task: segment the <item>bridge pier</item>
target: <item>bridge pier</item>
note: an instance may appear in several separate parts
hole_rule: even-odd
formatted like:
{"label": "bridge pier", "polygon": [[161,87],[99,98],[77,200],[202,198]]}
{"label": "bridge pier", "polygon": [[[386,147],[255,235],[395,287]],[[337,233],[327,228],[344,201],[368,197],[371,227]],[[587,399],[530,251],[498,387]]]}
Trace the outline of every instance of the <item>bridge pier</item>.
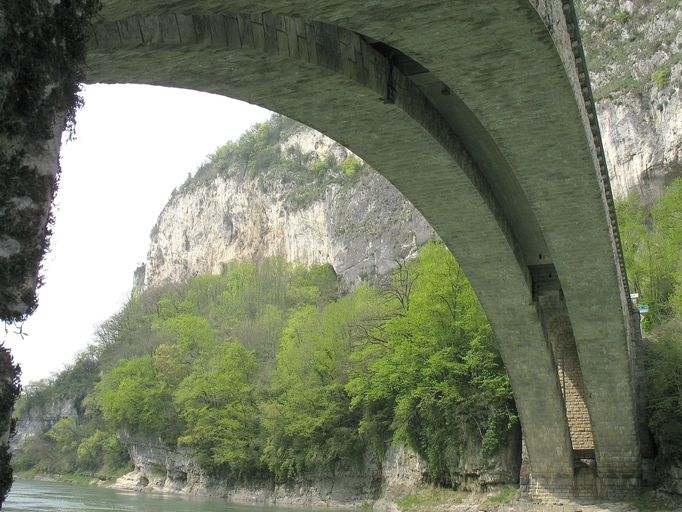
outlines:
{"label": "bridge pier", "polygon": [[[571,474],[548,474],[534,469],[529,473],[528,492],[533,498],[542,500],[563,499],[619,499],[636,494],[641,486],[641,463],[638,451],[626,451],[617,456],[599,457],[598,448],[589,406],[589,392],[584,379],[577,345],[562,290],[553,265],[544,265],[531,268],[534,298],[546,340],[551,349],[562,398],[569,434],[573,462]],[[613,433],[602,433],[602,439]],[[621,398],[614,396],[614,400]]]}

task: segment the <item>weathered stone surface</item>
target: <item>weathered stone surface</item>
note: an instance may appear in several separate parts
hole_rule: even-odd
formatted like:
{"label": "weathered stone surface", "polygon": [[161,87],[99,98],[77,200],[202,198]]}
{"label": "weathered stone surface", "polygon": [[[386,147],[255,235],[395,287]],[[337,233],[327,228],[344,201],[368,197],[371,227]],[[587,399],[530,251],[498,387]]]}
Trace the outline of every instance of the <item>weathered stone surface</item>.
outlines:
{"label": "weathered stone surface", "polygon": [[450,477],[455,487],[461,489],[471,491],[486,491],[502,485],[519,483],[521,460],[521,431],[517,425],[510,432],[505,442],[494,455],[482,455],[480,443],[476,440],[468,440],[462,453],[448,455]]}
{"label": "weathered stone surface", "polygon": [[63,118],[56,121],[51,131],[54,136],[49,140],[31,142],[31,153],[25,155],[21,140],[6,141],[0,136],[0,154],[3,166],[7,168],[14,162],[22,175],[18,178],[12,176],[8,170],[0,173],[1,202],[0,207],[0,318],[10,321],[22,319],[36,308],[36,291],[39,281],[40,263],[47,245],[51,204],[57,184],[56,174],[59,168],[59,147],[63,125]]}
{"label": "weathered stone surface", "polygon": [[428,472],[427,463],[419,455],[401,442],[400,444],[387,448],[382,464],[382,496],[393,500],[397,497],[414,493],[424,482]]}
{"label": "weathered stone surface", "polygon": [[11,440],[11,447],[12,451],[20,449],[29,437],[42,435],[47,431],[56,423],[60,420],[71,417],[76,418],[78,413],[74,404],[73,400],[55,400],[29,410],[27,415],[19,419],[16,426],[16,433]]}
{"label": "weathered stone surface", "polygon": [[662,189],[675,178],[682,176],[682,97],[678,89],[674,92],[654,88],[639,95],[626,92],[602,99],[597,104],[601,128],[604,136],[604,147],[611,175],[611,182],[616,196],[622,198],[633,193],[640,195],[646,203],[660,196]]}
{"label": "weathered stone surface", "polygon": [[682,9],[679,2],[629,0],[616,5],[607,0],[578,1],[581,32],[584,36],[587,60],[597,101],[596,105],[614,194],[620,198],[637,191],[648,201],[660,195],[662,186],[682,174],[680,151],[682,147],[682,106],[680,102],[680,87],[682,83],[682,63],[679,58],[682,47]]}
{"label": "weathered stone surface", "polygon": [[159,440],[131,436],[121,431],[120,437],[127,447],[135,469],[118,480],[114,487],[146,491],[174,492],[185,494],[223,497],[235,502],[281,504],[311,507],[333,507],[356,508],[378,497],[381,481],[380,465],[369,455],[354,468],[328,473],[310,474],[295,481],[275,485],[270,481],[253,480],[245,482],[241,479],[233,478],[216,479],[207,475],[193,459],[190,451],[182,448],[171,450]]}

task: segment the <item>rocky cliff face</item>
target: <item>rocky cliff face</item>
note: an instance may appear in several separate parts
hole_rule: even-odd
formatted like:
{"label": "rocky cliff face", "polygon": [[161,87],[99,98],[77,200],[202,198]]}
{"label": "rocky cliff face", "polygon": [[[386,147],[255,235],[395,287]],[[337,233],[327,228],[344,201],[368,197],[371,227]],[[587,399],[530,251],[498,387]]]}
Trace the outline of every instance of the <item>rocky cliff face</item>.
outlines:
{"label": "rocky cliff face", "polygon": [[682,81],[682,7],[679,0],[628,0],[615,2],[610,0],[579,0],[577,4],[587,61],[589,67],[608,166],[610,171],[612,188],[616,196],[621,198],[632,193],[638,193],[647,201],[659,196],[663,186],[682,174],[682,102],[680,92]]}
{"label": "rocky cliff face", "polygon": [[[116,481],[115,487],[154,492],[174,492],[184,494],[222,497],[239,502],[264,503],[319,507],[359,507],[380,497],[395,499],[415,492],[428,481],[428,464],[412,449],[401,443],[388,447],[381,461],[369,453],[355,467],[308,475],[278,485],[271,481],[245,480],[223,475],[219,478],[209,475],[201,468],[187,448],[170,448],[159,440],[130,435],[120,431],[119,436],[128,449],[134,469]],[[459,489],[481,491],[498,485],[518,482],[520,461],[518,457],[520,432],[516,432],[508,444],[494,457],[481,457],[478,443],[471,443],[468,450],[460,454],[450,454],[453,481]]]}
{"label": "rocky cliff face", "polygon": [[[210,476],[195,461],[188,450],[182,448],[171,450],[159,440],[129,436],[125,433],[120,434],[127,447],[135,469],[118,480],[114,487],[146,491],[156,491],[227,498],[235,502],[282,504],[299,506],[359,508],[366,502],[377,498],[381,489],[382,476],[380,464],[372,457],[368,456],[354,468],[328,473],[313,474],[282,484],[276,484],[272,481],[251,480],[247,481],[228,476],[218,478]],[[406,467],[401,470],[409,474],[410,468]]]}
{"label": "rocky cliff face", "polygon": [[46,432],[56,423],[62,419],[71,417],[78,418],[78,412],[73,400],[63,399],[51,401],[30,409],[27,414],[18,419],[16,426],[16,432],[10,441],[12,451],[16,451],[22,447],[28,438],[35,436],[39,436]]}
{"label": "rocky cliff face", "polygon": [[[178,282],[192,275],[220,271],[221,265],[228,261],[276,256],[308,265],[330,263],[347,289],[371,276],[387,275],[397,261],[408,257],[434,234],[426,221],[399,193],[392,185],[341,146],[316,131],[277,116],[269,128],[272,144],[257,148],[259,152],[248,161],[240,156],[249,141],[225,147],[221,158],[219,151],[207,165],[173,195],[161,213],[152,234],[144,275],[144,287],[156,286],[165,282]],[[253,170],[265,153],[268,160],[262,169]]]}

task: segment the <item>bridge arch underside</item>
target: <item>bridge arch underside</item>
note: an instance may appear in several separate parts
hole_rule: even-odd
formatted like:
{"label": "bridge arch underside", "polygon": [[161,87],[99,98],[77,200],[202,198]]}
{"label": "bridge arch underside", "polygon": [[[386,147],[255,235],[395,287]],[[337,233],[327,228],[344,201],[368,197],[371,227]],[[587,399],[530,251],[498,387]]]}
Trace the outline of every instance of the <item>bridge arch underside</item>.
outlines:
{"label": "bridge arch underside", "polygon": [[[417,14],[401,1],[375,10],[365,2],[316,2],[248,2],[248,7],[237,1],[176,2],[172,12],[158,2],[136,2],[134,9],[120,10],[122,2],[109,1],[93,30],[88,57],[89,82],[143,83],[186,88],[224,95],[261,105],[310,125],[350,148],[385,176],[423,213],[465,269],[491,322],[511,379],[530,461],[532,492],[574,495],[610,495],[637,485],[640,465],[623,298],[607,214],[583,107],[576,99],[575,83],[562,61],[561,34],[550,34],[541,18],[556,26],[561,6],[539,8],[542,18],[529,2],[498,0],[475,6],[468,2],[421,8]],[[578,383],[586,443],[578,447],[561,372],[566,354],[572,355],[579,369],[569,376]],[[581,479],[577,452],[597,463],[593,478]],[[561,334],[551,332],[557,316],[563,315]]]}

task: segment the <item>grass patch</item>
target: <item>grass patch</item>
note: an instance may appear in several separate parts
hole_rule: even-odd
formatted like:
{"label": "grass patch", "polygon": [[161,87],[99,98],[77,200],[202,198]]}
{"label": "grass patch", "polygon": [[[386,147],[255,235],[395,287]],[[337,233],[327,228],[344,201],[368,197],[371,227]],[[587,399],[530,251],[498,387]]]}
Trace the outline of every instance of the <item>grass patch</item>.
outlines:
{"label": "grass patch", "polygon": [[635,506],[639,512],[654,512],[662,510],[679,510],[678,507],[655,495],[651,494],[648,494],[639,496],[631,501],[631,504]]}
{"label": "grass patch", "polygon": [[489,503],[508,503],[513,501],[517,501],[521,496],[521,490],[517,487],[512,487],[511,486],[502,488],[499,492],[488,497],[486,501]]}
{"label": "grass patch", "polygon": [[406,512],[428,512],[453,505],[461,504],[463,500],[470,493],[437,487],[429,487],[419,490],[417,493],[405,496],[397,500],[396,504],[401,511]]}
{"label": "grass patch", "polygon": [[93,476],[74,473],[54,474],[43,474],[33,470],[28,470],[26,471],[18,471],[16,474],[17,478],[28,480],[39,480],[60,482],[78,485],[89,485],[93,478]]}
{"label": "grass patch", "polygon": [[108,476],[97,476],[88,474],[74,473],[52,474],[43,474],[33,469],[25,471],[19,471],[14,474],[18,479],[29,480],[38,480],[51,481],[71,484],[76,485],[91,485],[94,480],[111,484],[115,482],[118,477]]}
{"label": "grass patch", "polygon": [[622,24],[629,22],[631,18],[630,13],[624,10],[622,10],[617,13],[615,17],[616,21]]}
{"label": "grass patch", "polygon": [[660,68],[651,73],[651,78],[658,87],[660,88],[664,87],[669,84],[671,75],[669,69],[665,68]]}

